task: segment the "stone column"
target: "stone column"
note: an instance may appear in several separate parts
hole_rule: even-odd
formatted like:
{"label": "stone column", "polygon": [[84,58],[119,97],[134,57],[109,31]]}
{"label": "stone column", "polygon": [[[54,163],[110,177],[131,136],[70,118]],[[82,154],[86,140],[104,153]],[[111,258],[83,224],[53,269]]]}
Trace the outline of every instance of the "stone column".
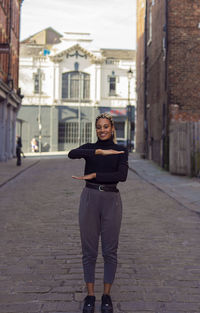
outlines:
{"label": "stone column", "polygon": [[11,149],[11,132],[12,128],[11,123],[11,106],[9,105],[7,105],[7,110],[6,108],[7,113],[6,124],[6,150],[5,152],[6,156],[6,160],[11,158],[12,154]]}
{"label": "stone column", "polygon": [[17,114],[16,110],[13,110],[12,113],[12,150],[13,150],[12,152],[13,156],[16,156],[16,120]]}
{"label": "stone column", "polygon": [[6,100],[5,100],[1,102],[0,103],[0,161],[5,161],[5,138],[6,130],[5,132],[6,122]]}
{"label": "stone column", "polygon": [[54,105],[52,105],[50,109],[51,110],[50,113],[50,151],[58,151],[58,108]]}
{"label": "stone column", "polygon": [[53,71],[53,102],[50,108],[50,151],[58,151],[58,110],[57,105],[60,101],[60,86],[59,67],[59,63],[56,63],[56,62],[52,65],[54,66]]}
{"label": "stone column", "polygon": [[59,103],[61,99],[61,95],[62,89],[61,91],[62,87],[61,89],[62,83],[62,77],[60,77],[60,70],[59,63],[54,63],[54,75],[52,76],[54,76],[53,80],[54,78],[53,90],[54,88],[53,97],[53,101],[57,103],[58,101]]}

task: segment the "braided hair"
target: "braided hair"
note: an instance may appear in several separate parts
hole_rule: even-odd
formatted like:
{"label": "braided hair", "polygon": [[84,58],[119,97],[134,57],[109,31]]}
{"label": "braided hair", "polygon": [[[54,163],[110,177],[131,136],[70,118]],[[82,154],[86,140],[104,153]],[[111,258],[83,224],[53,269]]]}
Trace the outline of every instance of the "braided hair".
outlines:
{"label": "braided hair", "polygon": [[108,119],[110,121],[111,125],[113,128],[112,139],[115,144],[117,143],[116,136],[116,131],[114,126],[114,122],[112,116],[108,113],[104,112],[106,113],[102,113],[97,116],[96,119],[95,125],[97,126],[97,121],[102,118],[103,119]]}

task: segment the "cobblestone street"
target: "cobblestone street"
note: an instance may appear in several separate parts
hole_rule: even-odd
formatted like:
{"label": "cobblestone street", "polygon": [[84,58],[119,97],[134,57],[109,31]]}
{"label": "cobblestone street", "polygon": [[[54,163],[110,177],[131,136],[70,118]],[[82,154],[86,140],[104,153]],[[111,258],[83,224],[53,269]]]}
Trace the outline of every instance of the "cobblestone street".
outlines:
{"label": "cobblestone street", "polygon": [[[78,160],[72,161],[65,158],[57,159],[44,159],[32,166],[0,188],[0,295],[0,313],[80,313],[85,292],[81,262],[81,250],[79,238],[78,215],[79,196],[84,182],[71,179],[71,175],[78,175],[82,173],[83,162]],[[200,251],[199,247],[200,233],[200,216],[198,212],[192,212],[138,176],[130,170],[127,182],[119,184],[123,203],[123,220],[120,237],[118,270],[112,292],[115,313],[200,313]],[[100,312],[100,299],[102,292],[103,264],[100,252],[96,269],[96,295],[97,299],[96,312]]]}

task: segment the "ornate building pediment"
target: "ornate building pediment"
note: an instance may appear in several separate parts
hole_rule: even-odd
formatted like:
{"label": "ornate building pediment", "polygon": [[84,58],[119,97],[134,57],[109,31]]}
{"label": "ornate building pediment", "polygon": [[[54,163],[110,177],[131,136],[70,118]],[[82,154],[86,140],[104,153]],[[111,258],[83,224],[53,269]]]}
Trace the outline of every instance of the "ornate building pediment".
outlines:
{"label": "ornate building pediment", "polygon": [[82,47],[78,44],[76,44],[69,48],[57,53],[53,56],[50,57],[50,59],[54,62],[62,62],[64,58],[68,58],[75,57],[76,59],[80,58],[91,59],[89,60],[93,63],[100,63],[104,60],[103,59],[102,57],[98,57],[94,54],[86,49]]}

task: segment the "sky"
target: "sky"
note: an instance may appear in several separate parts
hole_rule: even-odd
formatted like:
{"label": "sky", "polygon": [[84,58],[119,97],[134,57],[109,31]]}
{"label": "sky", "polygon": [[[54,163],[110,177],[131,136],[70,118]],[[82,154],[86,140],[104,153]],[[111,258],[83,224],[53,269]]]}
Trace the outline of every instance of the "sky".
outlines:
{"label": "sky", "polygon": [[94,43],[97,48],[136,49],[136,0],[53,0],[26,0],[22,3],[21,20],[21,40],[22,40],[48,27],[52,27],[59,32],[86,32],[91,33],[91,37],[94,39]]}

